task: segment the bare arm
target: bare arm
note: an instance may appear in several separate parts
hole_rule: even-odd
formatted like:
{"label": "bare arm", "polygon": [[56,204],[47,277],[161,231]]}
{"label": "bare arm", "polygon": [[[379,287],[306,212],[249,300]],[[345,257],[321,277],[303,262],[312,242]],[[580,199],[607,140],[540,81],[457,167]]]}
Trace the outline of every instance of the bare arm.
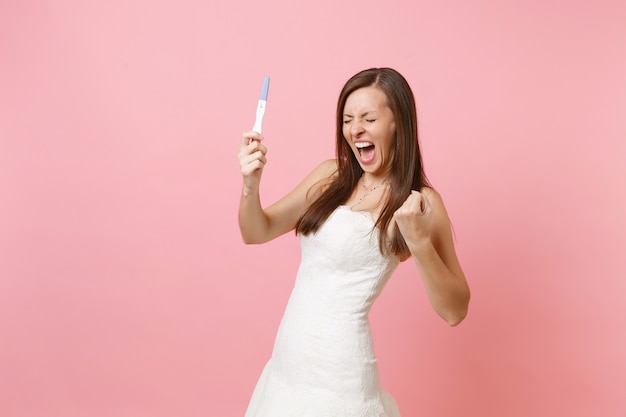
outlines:
{"label": "bare arm", "polygon": [[239,209],[239,225],[243,241],[248,244],[255,243],[263,243],[271,240],[294,229],[299,217],[311,201],[311,188],[333,174],[336,170],[336,162],[332,160],[326,161],[313,170],[305,179],[283,198],[265,209],[261,206],[259,189],[262,172],[266,162],[267,149],[262,144],[263,137],[255,132],[247,132],[243,134],[238,157],[240,163],[243,180],[242,192]]}
{"label": "bare arm", "polygon": [[424,188],[420,192],[414,191],[396,213],[394,217],[421,275],[426,291],[435,311],[452,326],[456,325],[464,319],[467,313],[470,296],[470,290],[456,254],[450,226],[449,218],[440,195],[430,188]]}

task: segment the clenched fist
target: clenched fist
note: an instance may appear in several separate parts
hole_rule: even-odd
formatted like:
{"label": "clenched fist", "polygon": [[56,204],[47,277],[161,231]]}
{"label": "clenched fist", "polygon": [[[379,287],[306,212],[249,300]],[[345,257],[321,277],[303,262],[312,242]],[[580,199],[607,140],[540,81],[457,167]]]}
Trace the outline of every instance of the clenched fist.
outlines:
{"label": "clenched fist", "polygon": [[238,158],[243,178],[244,188],[244,192],[258,192],[262,171],[267,161],[266,157],[267,149],[262,143],[263,136],[257,132],[252,131],[243,133],[239,151]]}
{"label": "clenched fist", "polygon": [[421,192],[412,190],[411,193],[399,209],[394,214],[394,218],[403,237],[408,242],[418,243],[425,239],[429,239],[432,227],[433,215],[433,209],[428,195],[432,195],[433,191],[424,187]]}

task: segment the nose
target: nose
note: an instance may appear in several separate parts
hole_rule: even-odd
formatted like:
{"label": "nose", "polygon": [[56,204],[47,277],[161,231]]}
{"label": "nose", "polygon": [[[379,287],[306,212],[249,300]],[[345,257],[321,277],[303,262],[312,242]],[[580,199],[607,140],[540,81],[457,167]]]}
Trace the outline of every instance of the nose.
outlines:
{"label": "nose", "polygon": [[364,132],[364,128],[361,122],[357,120],[353,120],[350,127],[350,134],[355,137],[357,137],[362,133]]}

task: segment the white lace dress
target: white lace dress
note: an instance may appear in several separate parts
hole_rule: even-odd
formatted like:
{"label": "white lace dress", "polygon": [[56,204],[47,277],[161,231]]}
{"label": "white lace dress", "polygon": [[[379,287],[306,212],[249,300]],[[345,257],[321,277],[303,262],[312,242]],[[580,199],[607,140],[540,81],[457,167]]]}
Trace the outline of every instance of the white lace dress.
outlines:
{"label": "white lace dress", "polygon": [[276,338],[272,355],[261,375],[248,406],[246,417],[400,417],[394,399],[381,387],[373,346],[368,316],[371,307],[399,262],[396,257],[385,257],[379,252],[377,230],[372,231],[374,223],[369,213],[354,211],[345,206],[339,206],[315,235],[301,236],[302,258],[295,284]]}

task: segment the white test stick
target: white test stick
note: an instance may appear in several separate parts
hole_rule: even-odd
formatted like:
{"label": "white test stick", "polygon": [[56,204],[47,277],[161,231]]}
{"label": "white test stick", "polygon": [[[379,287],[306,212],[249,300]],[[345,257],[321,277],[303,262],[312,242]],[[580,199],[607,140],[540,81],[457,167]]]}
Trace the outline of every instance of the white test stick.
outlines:
{"label": "white test stick", "polygon": [[252,130],[262,134],[262,123],[266,105],[270,79],[268,75],[264,79],[263,86],[260,97],[258,103],[256,113],[256,118],[254,126]]}

